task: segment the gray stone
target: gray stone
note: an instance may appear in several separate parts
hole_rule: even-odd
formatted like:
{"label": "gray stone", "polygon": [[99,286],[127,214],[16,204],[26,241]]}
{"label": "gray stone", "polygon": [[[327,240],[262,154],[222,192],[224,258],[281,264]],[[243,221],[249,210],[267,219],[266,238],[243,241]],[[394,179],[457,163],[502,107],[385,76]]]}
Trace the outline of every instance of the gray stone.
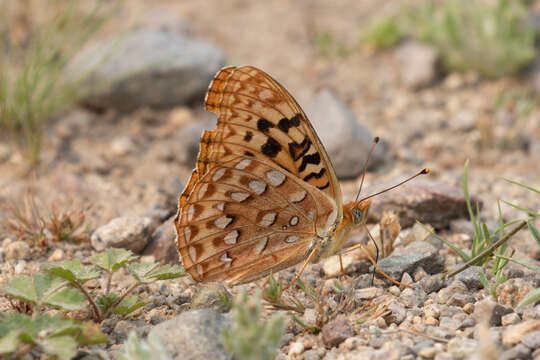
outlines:
{"label": "gray stone", "polygon": [[462,323],[459,321],[455,319],[448,317],[441,317],[439,326],[443,328],[449,329],[453,331],[454,331],[460,328]]}
{"label": "gray stone", "polygon": [[475,308],[473,313],[473,317],[477,323],[481,323],[485,322],[491,326],[500,326],[502,316],[512,312],[512,309],[499,304],[490,298],[486,298],[475,303]]}
{"label": "gray stone", "polygon": [[388,307],[390,314],[389,314],[384,318],[387,324],[394,324],[398,325],[402,323],[405,319],[407,315],[407,312],[404,306],[400,303],[396,301],[392,301]]}
{"label": "gray stone", "polygon": [[[308,115],[314,127],[330,157],[334,166],[336,173],[339,178],[353,178],[359,176],[362,171],[374,138],[370,131],[359,123],[355,116],[347,106],[330,90],[324,89],[316,95],[313,103],[309,108]],[[386,151],[386,145],[380,142],[375,149],[370,161],[369,169],[373,169],[379,166],[384,162]]]}
{"label": "gray stone", "polygon": [[427,296],[423,289],[419,286],[415,286],[414,289],[407,288],[402,291],[399,297],[400,302],[401,302],[408,308],[414,308],[420,306],[422,306],[427,297]]}
{"label": "gray stone", "polygon": [[528,347],[532,349],[535,349],[540,348],[540,330],[536,331],[534,331],[529,333],[522,337],[521,342]]}
{"label": "gray stone", "polygon": [[450,296],[450,298],[447,302],[448,305],[455,306],[463,307],[464,305],[475,302],[475,300],[474,296],[470,294],[458,293]]}
{"label": "gray stone", "polygon": [[153,223],[152,219],[145,217],[119,217],[112,220],[107,224],[95,230],[91,237],[91,243],[95,250],[102,251],[111,247],[128,249],[136,253],[140,252],[146,247],[153,229]]}
{"label": "gray stone", "polygon": [[440,58],[438,52],[433,47],[414,41],[407,41],[398,47],[395,54],[399,69],[400,69],[401,80],[405,86],[414,89],[419,89],[431,85],[436,79],[440,70]]}
{"label": "gray stone", "polygon": [[68,68],[67,78],[75,81],[80,80],[81,74],[90,74],[84,84],[92,94],[83,101],[88,105],[97,108],[113,108],[123,111],[130,111],[140,107],[167,108],[187,104],[196,100],[201,102],[213,75],[224,65],[224,55],[222,51],[203,41],[197,40],[178,33],[147,29],[137,29],[123,36],[107,40],[88,47],[78,54]]}
{"label": "gray stone", "polygon": [[174,215],[169,218],[166,222],[157,227],[152,236],[150,241],[144,249],[143,254],[146,255],[153,255],[156,260],[165,263],[180,264],[180,259],[176,245],[176,231],[174,225]]}
{"label": "gray stone", "polygon": [[320,357],[317,350],[313,349],[312,349],[305,351],[302,355],[302,359],[305,360],[320,360]]}
{"label": "gray stone", "polygon": [[[444,183],[435,181],[425,178],[420,178],[401,186],[399,191],[391,191],[377,196],[377,201],[373,202],[370,208],[369,215],[369,221],[376,222],[381,218],[383,211],[393,211],[397,213],[401,226],[404,228],[411,226],[417,221],[431,225],[436,229],[448,228],[451,220],[462,217],[468,217],[468,213],[465,199],[461,190]],[[371,194],[391,186],[399,181],[399,178],[392,184],[380,184],[376,186],[369,187],[364,193]],[[482,204],[474,195],[471,199],[473,208],[476,208],[476,202],[481,209]]]}
{"label": "gray stone", "polygon": [[340,344],[348,338],[354,336],[354,332],[348,321],[346,317],[341,314],[334,319],[325,324],[322,330],[322,340],[326,347],[330,348],[338,346]]}
{"label": "gray stone", "polygon": [[210,310],[196,310],[182,313],[174,318],[157,325],[150,331],[149,336],[152,335],[159,339],[169,354],[173,359],[194,360],[206,360],[210,359],[225,360],[231,360],[232,356],[225,348],[222,342],[222,330],[231,327],[229,319],[220,313]]}
{"label": "gray stone", "polygon": [[439,275],[435,275],[431,276],[428,276],[422,279],[419,283],[420,285],[423,289],[426,294],[430,294],[437,291],[441,289],[444,284],[444,283],[441,276]]}
{"label": "gray stone", "polygon": [[431,274],[438,273],[444,270],[444,259],[439,254],[436,248],[430,244],[425,242],[413,242],[402,249],[394,251],[392,255],[379,261],[378,266],[381,270],[393,278],[401,278],[404,272],[410,273],[414,273],[415,269],[419,266],[423,267],[426,272]]}
{"label": "gray stone", "polygon": [[[479,278],[479,274],[484,274],[484,269],[480,266],[472,266],[454,276],[454,279],[458,280],[462,282],[466,285],[469,290],[478,290],[484,288]],[[454,268],[458,268],[462,264],[457,264]]]}
{"label": "gray stone", "polygon": [[525,346],[521,344],[519,344],[503,352],[499,355],[498,360],[527,360],[531,359],[531,355],[530,354],[531,350]]}
{"label": "gray stone", "polygon": [[15,241],[8,244],[5,249],[5,256],[6,260],[26,260],[30,259],[31,255],[30,247],[26,242],[22,241]]}
{"label": "gray stone", "polygon": [[449,353],[453,355],[457,359],[466,359],[472,354],[476,352],[478,348],[478,343],[476,340],[460,337],[455,337],[448,342],[447,348]]}

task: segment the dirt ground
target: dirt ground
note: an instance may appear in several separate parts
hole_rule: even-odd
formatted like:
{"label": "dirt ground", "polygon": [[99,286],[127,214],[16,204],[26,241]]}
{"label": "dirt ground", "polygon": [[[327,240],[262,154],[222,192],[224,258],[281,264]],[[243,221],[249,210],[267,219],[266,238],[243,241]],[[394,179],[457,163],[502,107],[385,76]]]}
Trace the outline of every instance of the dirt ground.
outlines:
{"label": "dirt ground", "polygon": [[[428,166],[431,170],[430,178],[460,187],[464,162],[469,159],[469,191],[484,201],[483,215],[492,222],[497,218],[497,198],[539,211],[540,201],[528,191],[502,180],[508,178],[540,189],[540,108],[538,104],[525,116],[520,114],[513,103],[497,104],[501,92],[529,91],[527,75],[494,81],[483,80],[474,74],[443,74],[433,86],[413,91],[400,82],[400,69],[393,50],[373,54],[359,45],[360,33],[376,18],[398,11],[399,7],[412,1],[299,0],[255,1],[242,0],[220,1],[146,1],[127,0],[123,17],[108,27],[106,32],[111,33],[151,12],[164,12],[182,17],[190,24],[193,36],[208,41],[224,51],[229,65],[252,65],[263,69],[281,82],[295,97],[302,107],[307,108],[318,89],[326,87],[334,89],[362,123],[388,143],[390,155],[384,166],[366,175],[366,186],[387,183]],[[14,154],[9,161],[0,163],[0,201],[22,203],[25,194],[30,188],[41,207],[87,208],[92,230],[116,217],[126,215],[141,216],[153,208],[172,209],[192,170],[176,159],[177,132],[187,125],[208,118],[203,108],[182,108],[163,111],[141,109],[129,114],[111,112],[95,113],[79,108],[69,109],[47,129],[41,164],[31,171],[22,158]],[[511,246],[516,249],[516,258],[538,263],[540,252],[530,234],[523,233],[511,240]],[[312,38],[319,32],[331,33],[335,41],[349,49],[347,56],[322,56]],[[351,198],[360,183],[359,179],[341,183],[345,199]],[[503,204],[502,211],[506,220],[524,216],[518,210]],[[126,136],[132,140],[126,152],[119,145]],[[463,125],[464,112],[472,113],[472,120]],[[38,255],[44,262],[51,251]]]}

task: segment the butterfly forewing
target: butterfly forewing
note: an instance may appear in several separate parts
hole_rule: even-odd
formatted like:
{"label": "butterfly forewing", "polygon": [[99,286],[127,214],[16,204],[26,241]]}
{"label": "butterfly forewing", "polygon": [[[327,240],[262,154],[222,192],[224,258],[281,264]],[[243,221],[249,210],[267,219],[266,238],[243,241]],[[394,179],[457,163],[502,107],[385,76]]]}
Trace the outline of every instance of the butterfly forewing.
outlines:
{"label": "butterfly forewing", "polygon": [[330,160],[318,137],[301,108],[287,91],[269,75],[258,69],[248,66],[244,67],[228,67],[218,73],[209,88],[206,99],[206,108],[219,115],[216,136],[221,144],[217,152],[209,157],[212,161],[219,156],[231,153],[238,154],[248,153],[269,160],[286,169],[300,178],[323,191],[336,201],[338,205],[338,218],[341,218],[341,191]]}
{"label": "butterfly forewing", "polygon": [[246,282],[293,265],[303,260],[316,245],[316,236],[324,236],[340,222],[342,217],[341,193],[334,171],[326,153],[305,114],[286,90],[268,75],[253,67],[228,67],[218,72],[209,88],[206,99],[206,108],[218,114],[217,129],[203,132],[196,168],[179,201],[179,211],[175,221],[178,238],[178,247],[185,267],[196,281],[228,280],[234,283]]}

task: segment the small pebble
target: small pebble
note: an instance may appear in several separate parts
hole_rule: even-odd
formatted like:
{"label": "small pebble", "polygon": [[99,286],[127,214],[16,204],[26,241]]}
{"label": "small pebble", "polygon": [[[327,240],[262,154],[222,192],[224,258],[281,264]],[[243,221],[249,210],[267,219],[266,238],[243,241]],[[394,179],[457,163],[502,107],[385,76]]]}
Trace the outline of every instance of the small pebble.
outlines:
{"label": "small pebble", "polygon": [[388,292],[394,296],[399,297],[399,296],[401,293],[400,289],[396,286],[394,285],[389,288],[388,287]]}
{"label": "small pebble", "polygon": [[6,256],[6,260],[27,260],[31,257],[31,253],[29,245],[23,241],[16,241],[12,242],[9,242],[5,249]]}
{"label": "small pebble", "polygon": [[514,313],[510,313],[501,317],[501,322],[502,326],[514,325],[515,324],[519,323],[521,320],[518,314]]}
{"label": "small pebble", "polygon": [[303,342],[294,342],[289,345],[289,350],[288,355],[291,357],[297,356],[303,353],[305,348]]}
{"label": "small pebble", "polygon": [[62,249],[58,248],[53,251],[53,252],[49,257],[47,260],[49,262],[58,262],[63,260],[64,258],[64,252]]}

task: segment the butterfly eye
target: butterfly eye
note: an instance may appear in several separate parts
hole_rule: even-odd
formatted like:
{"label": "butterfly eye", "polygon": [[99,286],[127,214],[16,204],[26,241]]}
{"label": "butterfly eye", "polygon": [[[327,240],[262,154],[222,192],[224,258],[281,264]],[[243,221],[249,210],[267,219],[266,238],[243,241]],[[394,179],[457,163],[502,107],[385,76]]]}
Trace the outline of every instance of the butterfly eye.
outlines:
{"label": "butterfly eye", "polygon": [[363,221],[364,214],[362,210],[358,208],[354,207],[355,208],[352,208],[353,221],[355,225],[358,225],[362,223]]}

